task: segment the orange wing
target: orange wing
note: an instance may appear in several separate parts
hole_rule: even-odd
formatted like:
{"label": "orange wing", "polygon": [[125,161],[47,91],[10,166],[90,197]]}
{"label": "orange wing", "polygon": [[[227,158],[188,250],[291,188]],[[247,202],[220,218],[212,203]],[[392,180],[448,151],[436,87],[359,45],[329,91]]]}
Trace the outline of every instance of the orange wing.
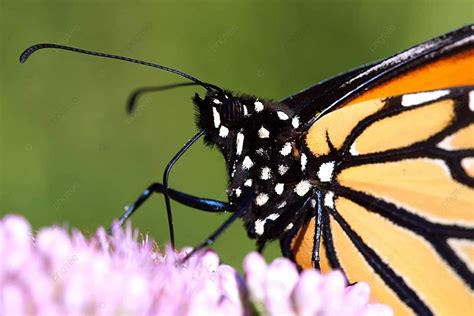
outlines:
{"label": "orange wing", "polygon": [[[371,284],[374,296],[378,301],[391,305],[399,315],[431,313],[463,315],[472,309],[474,281],[474,89],[472,86],[417,93],[367,101],[340,108],[324,116],[311,127],[306,137],[307,145],[314,157],[323,159],[335,149],[340,159],[334,172],[334,182],[324,190],[323,243],[320,266],[324,272],[337,267],[343,269],[351,282],[366,281]],[[291,248],[295,261],[304,268],[313,266],[312,258],[314,243],[315,220],[311,219],[293,238]],[[395,78],[393,82],[407,79]]]}
{"label": "orange wing", "polygon": [[432,60],[423,65],[405,72],[363,93],[348,103],[350,105],[359,103],[364,101],[391,96],[395,96],[403,94],[460,86],[465,86],[474,84],[474,49],[469,49],[466,51],[461,51],[451,55],[443,56],[443,58]]}

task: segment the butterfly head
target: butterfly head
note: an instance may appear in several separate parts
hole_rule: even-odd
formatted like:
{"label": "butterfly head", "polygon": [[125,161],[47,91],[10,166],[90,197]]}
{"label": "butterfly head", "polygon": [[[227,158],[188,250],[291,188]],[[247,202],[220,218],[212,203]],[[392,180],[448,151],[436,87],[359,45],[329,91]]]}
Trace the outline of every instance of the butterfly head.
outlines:
{"label": "butterfly head", "polygon": [[248,108],[243,99],[238,97],[233,96],[229,91],[214,91],[210,90],[203,100],[197,93],[193,99],[198,108],[198,126],[205,130],[212,133],[213,130],[220,130],[233,129],[237,128],[241,125],[243,120],[249,116]]}
{"label": "butterfly head", "polygon": [[[193,99],[197,109],[197,124],[199,128],[205,131],[205,141],[207,145],[217,146],[223,154],[225,159],[229,164],[241,159],[256,150],[256,146],[262,150],[269,147],[272,143],[280,141],[279,139],[290,134],[294,134],[294,123],[298,120],[297,116],[292,122],[294,112],[285,105],[247,95],[236,96],[232,92],[223,90],[219,91],[211,90],[202,99],[197,93]],[[285,133],[289,125],[290,129]]]}

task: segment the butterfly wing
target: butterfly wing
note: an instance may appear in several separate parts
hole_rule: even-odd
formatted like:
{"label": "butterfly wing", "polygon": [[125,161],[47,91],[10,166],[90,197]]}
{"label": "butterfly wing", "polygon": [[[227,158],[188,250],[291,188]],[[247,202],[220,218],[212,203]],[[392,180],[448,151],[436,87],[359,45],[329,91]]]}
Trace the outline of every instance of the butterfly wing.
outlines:
{"label": "butterfly wing", "polygon": [[370,64],[340,75],[295,94],[280,102],[299,109],[301,121],[308,122],[308,126],[312,125],[319,115],[335,109],[343,105],[360,103],[361,101],[384,97],[457,86],[469,85],[474,83],[474,71],[467,71],[473,67],[474,59],[474,25],[469,25],[428,41],[381,61]]}
{"label": "butterfly wing", "polygon": [[[474,281],[474,89],[470,86],[424,92],[362,102],[330,112],[311,127],[306,138],[307,145],[313,156],[311,161],[317,171],[317,162],[335,154],[330,147],[337,151],[338,160],[331,185],[324,190],[323,241],[321,267],[323,271],[335,268],[342,268],[351,282],[366,281],[371,283],[374,296],[380,301],[392,305],[399,314],[428,314],[432,313],[461,315],[472,309]],[[290,251],[296,261],[303,267],[312,266],[311,255],[313,251],[314,219],[312,219],[292,241]]]}

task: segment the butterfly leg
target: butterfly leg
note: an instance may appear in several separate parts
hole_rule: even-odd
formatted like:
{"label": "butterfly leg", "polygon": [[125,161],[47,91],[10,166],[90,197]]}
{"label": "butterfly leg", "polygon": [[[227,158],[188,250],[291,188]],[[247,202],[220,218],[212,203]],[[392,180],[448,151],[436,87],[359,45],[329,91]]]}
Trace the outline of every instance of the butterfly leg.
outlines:
{"label": "butterfly leg", "polygon": [[256,245],[256,249],[258,253],[262,254],[264,249],[265,249],[266,243],[267,242],[262,241],[258,241]]}
{"label": "butterfly leg", "polygon": [[[208,212],[222,212],[232,210],[228,203],[211,199],[202,198],[194,196],[178,191],[172,189],[168,189],[169,196],[174,200],[180,203],[193,208]],[[164,193],[164,186],[160,183],[153,183],[137,198],[135,202],[128,206],[125,211],[120,217],[118,221],[117,225],[121,226],[153,193]],[[112,226],[109,230],[109,233],[112,229]]]}
{"label": "butterfly leg", "polygon": [[217,237],[218,237],[237,219],[242,217],[249,208],[250,205],[254,198],[255,194],[250,192],[243,201],[235,212],[208,237],[202,242],[193,249],[183,260],[183,262],[187,261],[191,256],[200,250],[204,248],[213,244]]}

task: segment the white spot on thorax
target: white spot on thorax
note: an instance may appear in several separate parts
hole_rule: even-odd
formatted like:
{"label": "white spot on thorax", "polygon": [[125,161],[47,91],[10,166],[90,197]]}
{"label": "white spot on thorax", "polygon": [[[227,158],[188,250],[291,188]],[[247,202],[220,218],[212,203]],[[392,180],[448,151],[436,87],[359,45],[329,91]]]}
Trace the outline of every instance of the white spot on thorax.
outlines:
{"label": "white spot on thorax", "polygon": [[301,170],[304,171],[305,171],[307,163],[307,158],[306,154],[303,153],[301,156],[300,162],[301,164]]}
{"label": "white spot on thorax", "polygon": [[252,179],[247,179],[244,184],[244,186],[251,187],[253,182]]}
{"label": "white spot on thorax", "polygon": [[324,201],[324,205],[332,209],[334,209],[334,192],[330,191],[329,191],[325,194]]}
{"label": "white spot on thorax", "polygon": [[223,125],[222,125],[219,130],[219,136],[223,138],[227,137],[229,133],[229,129]]}
{"label": "white spot on thorax", "polygon": [[267,221],[269,220],[273,221],[277,219],[280,215],[276,213],[272,213],[274,214],[271,214],[264,219],[263,220],[257,219],[255,222],[255,231],[257,235],[262,235],[264,232],[264,227]]}
{"label": "white spot on thorax", "polygon": [[332,180],[334,169],[335,164],[336,163],[333,161],[322,163],[317,173],[318,176],[321,182],[329,182]]}
{"label": "white spot on thorax", "polygon": [[257,235],[262,235],[264,233],[264,229],[265,221],[258,219],[255,221],[254,228]]}
{"label": "white spot on thorax", "polygon": [[250,156],[245,156],[245,157],[242,163],[243,168],[249,170],[253,165],[253,161],[248,157]]}
{"label": "white spot on thorax", "polygon": [[469,109],[474,112],[474,91],[470,91],[468,95],[469,97]]}
{"label": "white spot on thorax", "polygon": [[309,181],[305,180],[301,180],[296,186],[294,190],[299,196],[303,196],[311,189],[311,185]]}
{"label": "white spot on thorax", "polygon": [[279,165],[278,170],[278,171],[280,175],[284,175],[288,170],[289,169],[288,166],[284,165]]}
{"label": "white spot on thorax", "polygon": [[213,110],[213,114],[214,124],[215,128],[218,128],[221,122],[220,118],[220,114],[219,113],[215,107],[213,107],[212,110]]}
{"label": "white spot on thorax", "polygon": [[268,167],[264,167],[261,169],[261,173],[260,178],[263,180],[269,180],[271,177],[271,169]]}
{"label": "white spot on thorax", "polygon": [[402,106],[407,107],[411,106],[416,105],[430,101],[436,100],[445,95],[449,94],[449,90],[437,90],[439,91],[422,92],[411,94],[407,94],[403,95],[402,100]]}
{"label": "white spot on thorax", "polygon": [[246,105],[243,105],[243,108],[244,116],[248,116],[248,110]]}
{"label": "white spot on thorax", "polygon": [[291,153],[292,146],[290,142],[286,142],[280,151],[281,155],[286,156]]}
{"label": "white spot on thorax", "polygon": [[279,119],[282,120],[288,120],[289,118],[289,116],[285,113],[281,111],[278,111],[277,114]]}
{"label": "white spot on thorax", "polygon": [[298,128],[300,123],[299,122],[299,118],[300,117],[297,116],[293,117],[291,124],[292,124],[292,125],[295,129]]}
{"label": "white spot on thorax", "polygon": [[257,112],[261,112],[264,108],[264,107],[263,103],[259,101],[255,101],[254,103],[255,107],[255,111]]}
{"label": "white spot on thorax", "polygon": [[282,183],[278,183],[275,187],[275,192],[279,195],[281,195],[283,192],[284,188],[284,184]]}
{"label": "white spot on thorax", "polygon": [[240,188],[237,188],[235,191],[236,197],[240,197],[240,196],[242,192]]}
{"label": "white spot on thorax", "polygon": [[262,149],[264,148],[260,148],[256,150],[256,153],[261,156],[263,156],[267,155],[266,150]]}
{"label": "white spot on thorax", "polygon": [[269,196],[265,193],[259,193],[261,194],[257,195],[256,200],[255,199],[257,205],[260,206],[266,204],[269,199]]}
{"label": "white spot on thorax", "polygon": [[284,230],[284,231],[288,231],[292,229],[294,226],[294,224],[293,223],[289,223]]}
{"label": "white spot on thorax", "polygon": [[277,219],[277,218],[281,215],[277,213],[273,213],[269,215],[264,219],[267,220],[271,220],[273,221]]}
{"label": "white spot on thorax", "polygon": [[232,168],[231,178],[232,176],[233,178],[236,172],[236,161],[234,161]]}
{"label": "white spot on thorax", "polygon": [[280,209],[286,206],[288,204],[286,203],[288,202],[284,201],[279,205],[278,204],[277,208]]}
{"label": "white spot on thorax", "polygon": [[258,134],[259,138],[269,138],[270,134],[270,133],[267,129],[262,126],[258,131]]}
{"label": "white spot on thorax", "polygon": [[244,141],[244,137],[243,133],[239,132],[236,137],[236,153],[237,155],[241,155],[243,148]]}
{"label": "white spot on thorax", "polygon": [[213,103],[215,104],[219,104],[218,105],[223,103],[221,101],[217,99],[213,99]]}

